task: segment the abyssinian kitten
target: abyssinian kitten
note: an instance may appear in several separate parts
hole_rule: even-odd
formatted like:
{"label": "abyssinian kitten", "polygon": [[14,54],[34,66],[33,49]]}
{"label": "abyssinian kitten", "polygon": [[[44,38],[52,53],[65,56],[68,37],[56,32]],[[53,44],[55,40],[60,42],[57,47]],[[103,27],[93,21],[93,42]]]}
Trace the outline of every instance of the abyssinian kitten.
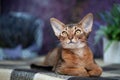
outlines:
{"label": "abyssinian kitten", "polygon": [[87,44],[87,39],[89,35],[90,32],[92,31],[93,17],[92,13],[90,13],[86,15],[81,21],[76,24],[67,24],[67,25],[58,20],[54,18],[52,18],[50,19],[51,25],[55,34],[58,38],[60,41],[61,46],[57,47],[50,52],[48,54],[45,59],[44,64],[44,65],[49,66],[53,66],[53,71],[57,72],[58,73],[67,75],[76,76],[88,77],[95,76],[100,76],[102,72],[101,66],[100,68],[95,62],[93,58],[93,54],[88,45]]}

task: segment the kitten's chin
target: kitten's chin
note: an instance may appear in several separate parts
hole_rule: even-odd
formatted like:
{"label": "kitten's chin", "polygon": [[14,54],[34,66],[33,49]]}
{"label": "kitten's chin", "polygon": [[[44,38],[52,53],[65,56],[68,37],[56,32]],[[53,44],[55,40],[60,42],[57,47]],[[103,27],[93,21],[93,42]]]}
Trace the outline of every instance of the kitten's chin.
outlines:
{"label": "kitten's chin", "polygon": [[86,46],[86,44],[84,43],[68,43],[70,44],[66,43],[61,45],[63,46],[62,47],[66,49],[71,49],[82,48]]}

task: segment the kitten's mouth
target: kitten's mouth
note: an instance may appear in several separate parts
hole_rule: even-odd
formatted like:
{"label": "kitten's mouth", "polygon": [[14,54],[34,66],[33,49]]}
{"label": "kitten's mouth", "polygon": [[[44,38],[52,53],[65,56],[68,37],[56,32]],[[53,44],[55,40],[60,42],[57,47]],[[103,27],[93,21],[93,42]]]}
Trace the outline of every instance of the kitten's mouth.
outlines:
{"label": "kitten's mouth", "polygon": [[72,45],[76,44],[76,42],[72,42],[72,41],[67,44]]}
{"label": "kitten's mouth", "polygon": [[75,44],[77,42],[73,42],[71,39],[70,42],[67,44]]}
{"label": "kitten's mouth", "polygon": [[70,41],[68,44],[74,44],[75,42]]}

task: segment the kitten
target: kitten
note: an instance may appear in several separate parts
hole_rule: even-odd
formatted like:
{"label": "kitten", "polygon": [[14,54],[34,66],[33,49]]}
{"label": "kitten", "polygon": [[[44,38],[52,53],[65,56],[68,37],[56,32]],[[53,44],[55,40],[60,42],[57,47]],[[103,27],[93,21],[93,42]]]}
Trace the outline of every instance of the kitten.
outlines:
{"label": "kitten", "polygon": [[79,23],[75,24],[68,24],[66,25],[60,21],[54,18],[51,18],[50,20],[53,30],[55,34],[58,38],[60,41],[61,46],[57,47],[50,52],[48,54],[45,59],[44,64],[44,65],[49,66],[53,66],[53,71],[57,72],[58,73],[67,75],[76,76],[86,77],[91,76],[100,76],[102,72],[101,66],[100,68],[96,63],[95,63],[93,58],[93,54],[88,45],[87,44],[87,39],[89,35],[90,32],[92,31],[93,17],[92,13],[90,13],[86,15]]}

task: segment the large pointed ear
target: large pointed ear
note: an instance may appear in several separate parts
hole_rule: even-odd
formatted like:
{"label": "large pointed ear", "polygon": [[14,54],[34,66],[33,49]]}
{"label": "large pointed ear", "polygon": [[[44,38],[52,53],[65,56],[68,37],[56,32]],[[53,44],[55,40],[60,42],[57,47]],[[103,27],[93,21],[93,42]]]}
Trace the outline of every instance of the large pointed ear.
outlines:
{"label": "large pointed ear", "polygon": [[58,37],[64,28],[65,24],[58,20],[54,18],[51,18],[50,21],[51,25],[56,36]]}
{"label": "large pointed ear", "polygon": [[88,33],[92,31],[93,19],[93,14],[92,13],[88,13],[79,23],[80,24],[82,24],[82,26],[85,32]]}

